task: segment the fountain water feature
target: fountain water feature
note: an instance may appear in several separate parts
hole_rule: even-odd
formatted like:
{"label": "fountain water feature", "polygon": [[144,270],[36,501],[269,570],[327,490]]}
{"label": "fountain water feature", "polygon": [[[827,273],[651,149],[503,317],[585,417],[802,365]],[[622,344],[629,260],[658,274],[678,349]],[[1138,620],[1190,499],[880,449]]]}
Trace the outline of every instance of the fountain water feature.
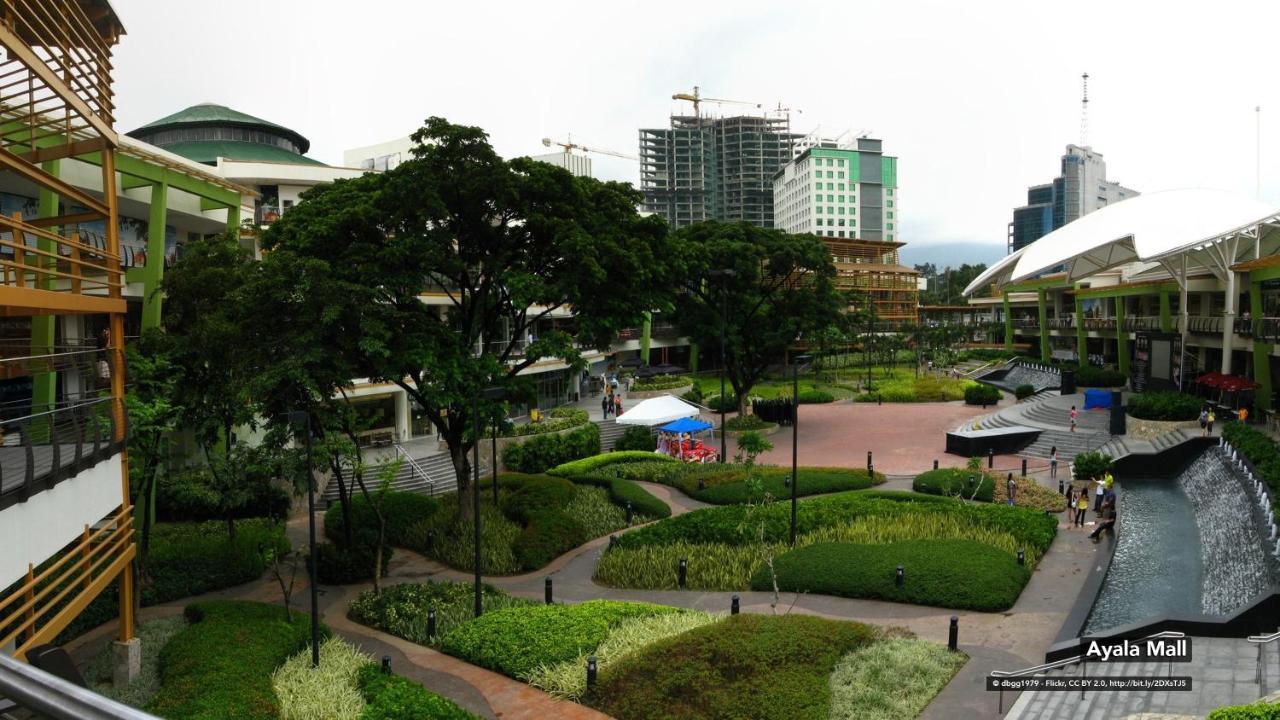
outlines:
{"label": "fountain water feature", "polygon": [[1048,389],[1057,389],[1061,383],[1061,376],[1051,368],[1020,363],[1016,363],[1006,371],[993,373],[989,376],[982,378],[983,382],[991,384],[1011,392],[1021,385],[1025,384],[1030,385],[1038,392]]}
{"label": "fountain water feature", "polygon": [[[1205,451],[1173,480],[1130,480],[1122,483],[1119,539],[1110,569],[1085,626],[1085,634],[1098,633],[1122,625],[1173,615],[1226,615],[1242,608],[1247,602],[1276,584],[1277,564],[1272,552],[1280,556],[1280,543],[1270,502],[1258,481],[1247,482],[1244,470],[1238,469],[1228,447],[1222,444]],[[1200,588],[1199,593],[1187,592],[1188,587]]]}

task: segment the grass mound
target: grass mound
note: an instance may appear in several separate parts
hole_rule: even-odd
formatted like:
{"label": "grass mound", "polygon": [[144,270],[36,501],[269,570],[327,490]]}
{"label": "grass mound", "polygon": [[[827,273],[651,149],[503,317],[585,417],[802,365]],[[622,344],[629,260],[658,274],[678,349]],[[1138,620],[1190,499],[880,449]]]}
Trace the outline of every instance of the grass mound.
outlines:
{"label": "grass mound", "polygon": [[840,661],[830,679],[832,696],[829,720],[897,720],[916,717],[968,660],[963,653],[949,651],[943,646],[908,638],[893,638],[852,652]]}

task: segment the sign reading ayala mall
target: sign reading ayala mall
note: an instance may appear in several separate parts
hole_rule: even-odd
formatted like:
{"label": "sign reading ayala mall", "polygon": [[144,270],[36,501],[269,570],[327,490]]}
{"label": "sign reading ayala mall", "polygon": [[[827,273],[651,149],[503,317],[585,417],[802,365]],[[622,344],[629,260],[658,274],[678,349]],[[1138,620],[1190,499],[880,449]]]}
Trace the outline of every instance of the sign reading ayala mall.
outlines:
{"label": "sign reading ayala mall", "polygon": [[1190,662],[1192,658],[1191,639],[1186,637],[1180,638],[1157,638],[1134,640],[1099,640],[1083,639],[1081,643],[1083,657],[1086,662],[1117,662],[1140,661],[1165,662]]}
{"label": "sign reading ayala mall", "polygon": [[[1037,667],[1025,671],[993,672],[987,678],[986,689],[990,691],[1132,691],[1142,692],[1163,691],[1193,691],[1193,679],[1188,676],[1174,676],[1171,671],[1164,675],[1152,667],[1150,675],[1109,675],[1105,673],[1089,673],[1082,669],[1077,675],[1047,675]],[[1137,639],[1081,639],[1079,659],[1086,665],[1100,663],[1150,663],[1157,664],[1190,662],[1192,658],[1191,639],[1186,637],[1164,637]]]}

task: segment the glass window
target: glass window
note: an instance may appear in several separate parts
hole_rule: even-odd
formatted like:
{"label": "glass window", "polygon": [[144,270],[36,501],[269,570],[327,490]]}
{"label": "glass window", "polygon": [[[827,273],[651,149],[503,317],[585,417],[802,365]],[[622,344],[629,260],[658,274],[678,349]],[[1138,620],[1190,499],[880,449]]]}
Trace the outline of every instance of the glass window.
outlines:
{"label": "glass window", "polygon": [[833,164],[833,160],[831,158],[827,158],[826,161],[826,166],[830,168]]}
{"label": "glass window", "polygon": [[838,179],[844,179],[845,175],[844,171],[839,171],[837,175]]}
{"label": "glass window", "polygon": [[891,233],[890,232],[887,236],[887,240],[893,240],[893,234]]}
{"label": "glass window", "polygon": [[856,226],[856,219],[850,219],[849,224],[851,226]]}
{"label": "glass window", "polygon": [[819,214],[822,214],[823,210],[823,206],[817,206],[815,211]]}
{"label": "glass window", "polygon": [[838,225],[842,227],[845,226],[845,220],[842,218],[838,220]]}
{"label": "glass window", "polygon": [[888,200],[890,201],[887,201],[887,207],[891,207],[890,208],[894,207],[894,203],[892,200]]}
{"label": "glass window", "polygon": [[845,207],[843,206],[839,206],[837,207],[838,211],[838,215],[839,214],[843,215],[845,212]]}
{"label": "glass window", "polygon": [[856,207],[850,207],[849,210],[849,214],[854,215],[856,215]]}
{"label": "glass window", "polygon": [[827,172],[826,170],[826,178],[830,179],[833,178],[833,171],[828,170]]}
{"label": "glass window", "polygon": [[845,202],[845,196],[841,195],[839,196],[838,197],[838,202],[843,203]]}
{"label": "glass window", "polygon": [[886,190],[886,194],[890,196],[894,195],[894,190],[891,188],[887,189]]}
{"label": "glass window", "polygon": [[831,191],[835,188],[833,188],[833,183],[828,182],[827,184],[826,182],[826,190]]}
{"label": "glass window", "polygon": [[891,211],[887,212],[887,217],[888,219],[892,219],[893,217],[893,213],[894,212]]}
{"label": "glass window", "polygon": [[844,183],[838,183],[838,189],[843,192],[846,188]]}
{"label": "glass window", "polygon": [[829,194],[826,197],[826,202],[830,203],[835,201],[833,200],[834,196]]}
{"label": "glass window", "polygon": [[888,230],[892,230],[893,228],[893,223],[887,223],[887,228]]}
{"label": "glass window", "polygon": [[844,238],[845,236],[845,231],[838,231],[838,235],[840,238]]}
{"label": "glass window", "polygon": [[837,162],[837,166],[839,167],[843,167],[844,165],[844,160],[842,159],[838,159]]}

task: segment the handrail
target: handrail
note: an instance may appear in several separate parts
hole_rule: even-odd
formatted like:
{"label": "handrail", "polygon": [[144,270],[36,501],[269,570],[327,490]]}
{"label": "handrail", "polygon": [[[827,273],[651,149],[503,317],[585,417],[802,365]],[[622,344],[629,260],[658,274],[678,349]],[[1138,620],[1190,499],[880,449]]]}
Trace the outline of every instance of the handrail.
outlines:
{"label": "handrail", "polygon": [[155,716],[123,704],[27,664],[20,662],[0,652],[0,695],[11,699],[23,708],[57,720],[159,720]]}
{"label": "handrail", "polygon": [[417,474],[429,485],[429,491],[434,488],[435,482],[421,467],[401,444],[397,441],[393,440],[393,447],[395,448],[398,458],[403,457],[416,474]]}

